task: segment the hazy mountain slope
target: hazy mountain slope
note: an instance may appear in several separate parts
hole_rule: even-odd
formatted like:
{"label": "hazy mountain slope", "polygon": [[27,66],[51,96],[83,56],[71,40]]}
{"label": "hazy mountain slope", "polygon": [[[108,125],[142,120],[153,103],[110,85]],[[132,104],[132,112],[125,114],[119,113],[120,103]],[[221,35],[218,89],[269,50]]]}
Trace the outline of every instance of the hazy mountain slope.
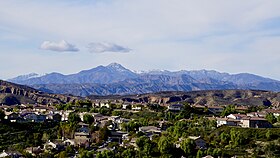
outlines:
{"label": "hazy mountain slope", "polygon": [[68,95],[50,94],[44,93],[35,89],[29,87],[16,84],[0,80],[0,104],[10,105],[19,104],[36,103],[40,104],[57,103],[61,103],[72,102],[76,101],[79,97],[67,96]]}
{"label": "hazy mountain slope", "polygon": [[98,96],[94,95],[88,96],[89,99],[96,100],[115,100],[128,102],[141,103],[139,102],[146,103],[158,103],[165,104],[181,102],[181,101],[185,102],[189,102],[190,104],[205,105],[230,105],[253,106],[262,106],[260,105],[279,107],[280,105],[280,93],[266,91],[250,90],[205,90],[203,91],[198,91],[182,92],[178,91],[176,92],[171,91],[165,92],[152,93],[136,95],[118,96]]}
{"label": "hazy mountain slope", "polygon": [[84,70],[78,73],[69,75],[65,75],[57,73],[52,73],[39,77],[25,78],[23,77],[9,80],[21,84],[30,86],[45,92],[64,94],[70,94],[82,96],[86,96],[92,94],[100,95],[123,94],[137,94],[154,92],[165,91],[181,91],[204,90],[213,90],[236,89],[253,89],[257,90],[280,91],[280,82],[272,79],[266,78],[252,74],[244,73],[236,74],[222,73],[212,70],[201,70],[189,71],[185,70],[173,72],[164,70],[165,71],[154,71],[138,73],[135,73],[125,68],[121,64],[113,63],[106,66],[101,66],[88,70]]}

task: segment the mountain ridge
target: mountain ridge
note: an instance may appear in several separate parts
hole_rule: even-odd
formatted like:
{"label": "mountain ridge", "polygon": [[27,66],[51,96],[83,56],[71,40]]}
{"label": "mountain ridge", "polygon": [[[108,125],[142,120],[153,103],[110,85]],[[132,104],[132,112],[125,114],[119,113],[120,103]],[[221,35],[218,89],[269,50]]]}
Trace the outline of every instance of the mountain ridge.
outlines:
{"label": "mountain ridge", "polygon": [[80,96],[85,96],[94,94],[99,95],[116,95],[120,94],[122,95],[133,94],[150,93],[162,91],[182,91],[205,90],[243,89],[253,89],[257,90],[280,91],[280,81],[248,73],[231,74],[223,72],[223,73],[213,70],[196,70],[190,71],[186,70],[174,71],[169,71],[165,70],[136,73],[128,69],[117,63],[112,63],[106,66],[100,66],[87,70],[83,70],[75,74],[65,75],[58,73],[51,73],[43,76],[30,78],[19,80],[19,76],[8,81],[30,86],[45,92],[65,94],[70,94]]}
{"label": "mountain ridge", "polygon": [[280,93],[273,92],[269,91],[251,90],[209,90],[191,91],[187,92],[183,91],[165,91],[153,93],[146,93],[135,95],[109,95],[105,96],[95,95],[90,95],[86,97],[78,97],[69,95],[53,94],[48,94],[27,86],[12,83],[0,80],[0,104],[8,105],[31,104],[40,104],[44,105],[51,104],[57,104],[74,103],[78,100],[90,100],[96,102],[109,101],[123,103],[134,103],[155,104],[159,104],[164,105],[176,103],[181,102],[187,102],[193,105],[220,105],[253,106],[265,106],[280,107]]}

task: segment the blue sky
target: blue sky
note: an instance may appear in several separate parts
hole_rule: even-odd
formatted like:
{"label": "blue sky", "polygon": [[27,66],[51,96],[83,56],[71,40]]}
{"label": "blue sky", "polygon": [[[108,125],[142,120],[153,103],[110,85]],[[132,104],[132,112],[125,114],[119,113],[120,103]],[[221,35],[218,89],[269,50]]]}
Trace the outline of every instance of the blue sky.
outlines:
{"label": "blue sky", "polygon": [[24,0],[10,0],[8,1],[0,1],[0,56],[1,60],[0,65],[0,79],[7,79],[19,75],[34,72],[41,74],[43,73],[58,72],[69,74],[101,65],[106,65],[113,62],[117,62],[132,70],[151,70],[156,69],[179,70],[193,70],[206,69],[232,73],[248,72],[280,80],[279,68],[280,64],[280,1],[276,0],[229,0],[225,1],[217,0],[197,0],[193,1],[185,0],[141,0],[137,1],[125,0],[95,0],[90,1],[84,0],[77,1],[71,0],[54,0],[46,1]]}

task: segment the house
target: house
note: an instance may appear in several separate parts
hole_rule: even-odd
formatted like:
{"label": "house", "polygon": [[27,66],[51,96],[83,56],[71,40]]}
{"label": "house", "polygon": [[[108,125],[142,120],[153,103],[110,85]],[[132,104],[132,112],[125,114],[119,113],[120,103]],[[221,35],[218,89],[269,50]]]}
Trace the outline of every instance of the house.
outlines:
{"label": "house", "polygon": [[80,146],[89,147],[90,145],[91,140],[90,135],[89,133],[81,132],[75,132],[74,135],[74,141],[77,146]]}
{"label": "house", "polygon": [[35,106],[33,109],[33,110],[38,112],[43,113],[48,111],[48,108],[44,106]]}
{"label": "house", "polygon": [[100,103],[100,108],[104,107],[109,108],[110,108],[110,107],[109,103]]}
{"label": "house", "polygon": [[103,116],[102,114],[98,113],[92,113],[92,114],[96,123],[97,122],[104,120],[107,120],[108,118],[108,116]]}
{"label": "house", "polygon": [[32,154],[32,156],[34,156],[38,155],[44,151],[39,147],[41,146],[37,147],[29,147],[25,149],[26,152]]}
{"label": "house", "polygon": [[142,105],[133,105],[131,109],[135,111],[141,111],[142,109]]}
{"label": "house", "polygon": [[38,114],[37,116],[37,120],[36,118],[35,122],[44,122],[46,120],[47,116],[48,115]]}
{"label": "house", "polygon": [[78,129],[77,127],[76,132],[90,133],[89,132],[89,124],[87,124],[80,122],[78,125]]}
{"label": "house", "polygon": [[265,118],[253,117],[244,117],[246,118],[242,118],[241,121],[241,127],[248,128],[271,128],[272,126]]}
{"label": "house", "polygon": [[217,126],[218,127],[223,125],[232,126],[239,126],[239,125],[241,121],[239,120],[234,119],[230,118],[216,118]]}
{"label": "house", "polygon": [[119,142],[117,143],[121,144],[123,140],[127,140],[128,133],[123,131],[110,131],[110,138],[112,141],[113,142]]}
{"label": "house", "polygon": [[17,151],[6,151],[4,149],[2,153],[0,153],[0,158],[4,158],[8,157],[13,158],[23,158],[23,155]]}
{"label": "house", "polygon": [[208,106],[208,108],[207,106],[208,110],[214,114],[222,113],[222,112],[224,108],[225,107],[219,106]]}
{"label": "house", "polygon": [[160,128],[153,126],[142,126],[144,127],[139,127],[139,132],[141,132],[145,133],[146,136],[150,137],[150,140],[154,134],[158,135],[162,133],[160,132],[162,132]]}
{"label": "house", "polygon": [[187,138],[194,140],[195,144],[196,144],[196,148],[201,149],[206,149],[207,148],[205,140],[203,140],[200,136],[198,137],[194,136],[190,136]]}
{"label": "house", "polygon": [[231,114],[226,117],[228,118],[237,120],[241,120],[243,117],[247,117],[247,115],[243,114]]}
{"label": "house", "polygon": [[235,110],[239,112],[246,112],[248,110],[248,106],[235,106]]}
{"label": "house", "polygon": [[21,116],[22,117],[26,120],[30,122],[44,122],[46,120],[47,116],[42,114],[36,114],[31,112],[31,113],[29,112],[25,112],[27,113],[22,113]]}
{"label": "house", "polygon": [[268,114],[265,112],[251,112],[246,114],[248,118],[249,117],[257,117],[266,118],[264,117]]}
{"label": "house", "polygon": [[183,109],[183,105],[181,104],[172,104],[174,105],[169,105],[168,108],[169,111],[181,111]]}
{"label": "house", "polygon": [[19,117],[19,114],[14,112],[7,112],[5,118],[6,119],[10,121],[11,122],[18,122],[16,121]]}
{"label": "house", "polygon": [[62,116],[61,121],[67,121],[68,119],[69,114],[74,111],[70,110],[67,110],[65,111],[61,111],[58,113]]}
{"label": "house", "polygon": [[126,109],[124,110],[128,109],[130,109],[128,108],[132,106],[128,104],[123,104],[122,107],[122,109]]}
{"label": "house", "polygon": [[60,114],[56,113],[52,113],[48,115],[47,114],[47,119],[50,120],[52,120],[56,122],[60,122],[62,120],[62,116]]}
{"label": "house", "polygon": [[37,118],[37,115],[35,113],[29,112],[25,112],[21,114],[21,117],[30,122],[36,122]]}
{"label": "house", "polygon": [[274,115],[276,117],[278,117],[280,114],[280,110],[278,109],[268,109],[261,111],[267,114],[270,113]]}
{"label": "house", "polygon": [[63,144],[66,146],[72,145],[73,147],[75,145],[75,141],[72,139],[67,139],[63,141]]}
{"label": "house", "polygon": [[60,140],[50,141],[50,140],[44,144],[44,149],[47,150],[54,150],[52,149],[59,150],[63,150],[64,149],[64,145],[62,141]]}

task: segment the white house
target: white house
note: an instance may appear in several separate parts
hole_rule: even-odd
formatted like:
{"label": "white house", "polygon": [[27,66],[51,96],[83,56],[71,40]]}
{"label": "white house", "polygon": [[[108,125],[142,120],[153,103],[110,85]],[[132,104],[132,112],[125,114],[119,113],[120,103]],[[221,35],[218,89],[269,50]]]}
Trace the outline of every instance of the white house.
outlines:
{"label": "white house", "polygon": [[168,108],[168,110],[173,111],[181,111],[183,109],[183,105],[181,104],[172,104],[174,105],[169,105]]}
{"label": "white house", "polygon": [[243,114],[231,114],[226,117],[228,118],[237,120],[241,120],[243,117],[247,117],[247,115]]}

